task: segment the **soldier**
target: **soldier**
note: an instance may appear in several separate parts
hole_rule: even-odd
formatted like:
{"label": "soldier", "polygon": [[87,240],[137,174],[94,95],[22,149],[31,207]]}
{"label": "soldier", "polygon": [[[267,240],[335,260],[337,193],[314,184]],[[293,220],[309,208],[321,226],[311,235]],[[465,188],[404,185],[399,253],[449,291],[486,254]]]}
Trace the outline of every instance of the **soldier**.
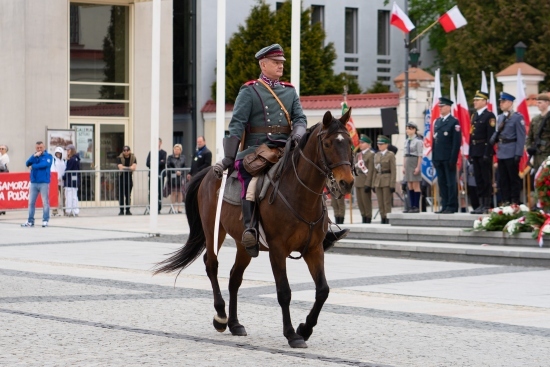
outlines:
{"label": "soldier", "polygon": [[356,176],[355,183],[358,206],[362,217],[362,223],[371,223],[372,217],[372,185],[374,174],[374,153],[371,148],[371,139],[365,135],[361,135],[359,145],[359,150],[355,157],[355,168]]}
{"label": "soldier", "polygon": [[537,170],[542,163],[550,154],[550,116],[549,112],[550,102],[550,97],[546,94],[539,94],[537,97],[537,106],[541,114],[534,117],[531,121],[528,134],[526,140],[526,145],[527,151],[530,157],[533,157],[533,167]]}
{"label": "soldier", "polygon": [[477,191],[480,202],[480,206],[471,212],[473,214],[482,214],[487,213],[491,206],[492,180],[492,162],[494,151],[492,145],[488,142],[495,131],[496,121],[495,115],[487,109],[487,105],[488,93],[477,90],[473,101],[476,111],[471,117],[470,140],[469,154],[471,162],[474,167],[474,173]]}
{"label": "soldier", "polygon": [[515,97],[505,92],[501,92],[500,97],[500,107],[503,113],[498,116],[496,130],[490,140],[491,145],[498,144],[497,156],[498,160],[498,166],[499,184],[503,205],[515,204],[519,204],[519,197],[521,189],[521,182],[518,175],[519,171],[519,163],[523,155],[526,136],[526,130],[524,117],[522,114],[513,111],[513,103]]}
{"label": "soldier", "polygon": [[[278,80],[283,74],[285,57],[282,47],[278,44],[273,44],[258,51],[255,56],[258,61],[261,71],[259,78],[245,83],[241,88],[235,102],[232,116],[229,126],[229,137],[223,139],[224,158],[215,164],[213,169],[218,178],[222,177],[224,169],[234,168],[238,171],[238,178],[242,185],[241,198],[243,219],[245,230],[242,237],[242,243],[250,257],[257,257],[259,252],[258,237],[256,226],[255,201],[247,200],[246,195],[252,176],[243,166],[243,160],[245,156],[253,152],[262,144],[266,144],[271,148],[284,146],[289,138],[297,142],[305,134],[307,122],[298,96],[292,84]],[[345,229],[334,233],[329,231],[324,240],[332,243],[344,237],[349,230]],[[243,140],[243,149],[237,153],[242,138]]]}
{"label": "soldier", "polygon": [[379,150],[375,155],[374,160],[375,176],[373,186],[376,190],[376,194],[378,199],[378,203],[381,216],[381,224],[390,224],[386,214],[391,213],[391,210],[393,193],[395,192],[396,172],[396,161],[394,153],[388,150],[389,139],[385,136],[380,135],[377,139],[377,143]]}
{"label": "soldier", "polygon": [[439,99],[439,105],[441,113],[441,117],[434,122],[432,160],[435,169],[436,169],[441,200],[441,209],[436,213],[447,214],[451,214],[458,211],[458,204],[456,172],[458,155],[461,143],[461,132],[460,125],[457,119],[451,115],[451,107],[454,102],[449,99],[443,97]]}
{"label": "soldier", "polygon": [[340,198],[335,198],[332,194],[331,196],[331,206],[332,206],[335,218],[335,223],[338,224],[342,224],[344,223],[345,213],[345,197],[343,196]]}

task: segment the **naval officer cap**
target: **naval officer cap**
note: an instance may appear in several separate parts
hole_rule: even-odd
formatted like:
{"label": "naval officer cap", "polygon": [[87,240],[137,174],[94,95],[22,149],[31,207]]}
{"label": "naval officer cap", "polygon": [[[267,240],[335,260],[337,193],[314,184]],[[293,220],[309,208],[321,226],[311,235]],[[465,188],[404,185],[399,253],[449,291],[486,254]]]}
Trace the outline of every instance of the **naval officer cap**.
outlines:
{"label": "naval officer cap", "polygon": [[514,96],[510,94],[505,92],[502,92],[501,91],[499,100],[502,101],[506,100],[507,101],[514,101],[515,99],[515,97]]}
{"label": "naval officer cap", "polygon": [[475,95],[473,99],[475,100],[477,99],[481,99],[488,100],[489,98],[489,97],[488,93],[483,91],[477,90]]}
{"label": "naval officer cap", "polygon": [[452,106],[454,102],[448,98],[444,97],[440,97],[439,100],[439,105],[442,106]]}
{"label": "naval officer cap", "polygon": [[370,144],[372,143],[371,139],[366,135],[361,134],[360,141],[363,142]]}
{"label": "naval officer cap", "polygon": [[273,44],[271,45],[263,48],[259,51],[256,53],[255,57],[257,60],[261,60],[265,58],[269,58],[278,61],[285,61],[283,48],[278,44]]}

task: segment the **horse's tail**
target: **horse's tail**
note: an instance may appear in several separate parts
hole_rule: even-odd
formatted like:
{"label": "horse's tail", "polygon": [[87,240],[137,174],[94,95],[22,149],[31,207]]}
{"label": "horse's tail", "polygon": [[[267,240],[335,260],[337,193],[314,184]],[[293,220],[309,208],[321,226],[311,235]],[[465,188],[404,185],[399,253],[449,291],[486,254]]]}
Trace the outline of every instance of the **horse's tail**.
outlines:
{"label": "horse's tail", "polygon": [[170,254],[170,257],[156,264],[156,268],[154,275],[164,272],[168,273],[178,271],[178,274],[198,258],[206,247],[205,234],[202,225],[199,209],[198,196],[199,188],[206,175],[212,168],[205,169],[194,175],[189,184],[186,196],[185,203],[186,214],[190,230],[189,236],[184,246],[180,249]]}

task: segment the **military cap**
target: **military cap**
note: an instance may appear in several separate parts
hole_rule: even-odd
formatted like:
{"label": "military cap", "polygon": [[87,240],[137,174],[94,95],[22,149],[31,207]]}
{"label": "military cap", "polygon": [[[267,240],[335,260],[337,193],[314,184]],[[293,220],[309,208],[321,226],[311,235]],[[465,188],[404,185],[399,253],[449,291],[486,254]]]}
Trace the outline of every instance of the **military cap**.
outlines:
{"label": "military cap", "polygon": [[361,134],[360,141],[363,142],[370,144],[372,143],[371,139],[366,135]]}
{"label": "military cap", "polygon": [[377,137],[377,144],[389,144],[390,141],[388,137],[381,135]]}
{"label": "military cap", "polygon": [[257,60],[261,60],[265,58],[268,58],[279,61],[285,61],[283,48],[278,44],[273,44],[271,45],[263,48],[259,51],[256,53],[255,57]]}
{"label": "military cap", "polygon": [[510,94],[505,92],[502,92],[501,91],[499,100],[515,101],[515,97],[514,96]]}
{"label": "military cap", "polygon": [[441,105],[452,106],[454,102],[448,98],[442,97],[440,97],[439,100],[439,105]]}
{"label": "military cap", "polygon": [[412,127],[417,130],[418,130],[418,128],[417,124],[413,123],[415,122],[410,121],[406,123],[406,127]]}
{"label": "military cap", "polygon": [[543,94],[539,94],[536,99],[538,101],[546,101],[550,102],[550,96],[547,94],[545,93],[541,93]]}
{"label": "military cap", "polygon": [[473,99],[483,99],[488,100],[489,98],[489,97],[488,93],[483,91],[477,90],[475,95]]}

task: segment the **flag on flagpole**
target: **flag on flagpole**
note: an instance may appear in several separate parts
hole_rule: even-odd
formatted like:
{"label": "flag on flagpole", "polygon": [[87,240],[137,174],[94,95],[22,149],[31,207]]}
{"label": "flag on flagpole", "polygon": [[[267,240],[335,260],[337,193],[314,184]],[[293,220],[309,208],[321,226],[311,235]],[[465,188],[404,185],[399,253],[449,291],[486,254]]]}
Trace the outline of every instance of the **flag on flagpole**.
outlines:
{"label": "flag on flagpole", "polygon": [[[358,136],[356,128],[353,121],[352,117],[350,115],[350,117],[347,123],[346,122],[346,127],[350,135],[354,149],[359,146],[359,136]],[[349,109],[345,100],[343,103],[342,101],[342,115],[344,115]]]}
{"label": "flag on flagpole", "polygon": [[453,105],[451,109],[451,115],[455,117],[457,116],[457,109],[456,90],[454,84],[454,77],[451,77],[450,84],[450,98],[453,103]]}
{"label": "flag on flagpole", "polygon": [[446,33],[448,33],[464,26],[468,23],[456,5],[452,8],[439,18],[439,22],[442,26]]}
{"label": "flag on flagpole", "polygon": [[[523,77],[522,79],[521,69],[518,69],[517,78],[517,85],[516,104],[516,111],[523,115],[525,124],[526,134],[529,132],[530,120],[525,92],[524,88]],[[519,167],[519,171],[522,172],[527,165],[529,158],[524,148],[523,156],[520,162]]]}
{"label": "flag on flagpole", "polygon": [[491,72],[490,75],[490,84],[489,97],[488,110],[492,112],[496,115],[497,115],[497,105],[498,107],[496,95],[496,90],[493,72]]}
{"label": "flag on flagpole", "polygon": [[394,1],[391,15],[390,24],[398,28],[404,32],[408,33],[415,28],[414,24],[412,22],[404,11],[399,7],[395,1]]}
{"label": "flag on flagpole", "polygon": [[422,173],[425,180],[432,184],[436,179],[435,170],[432,165],[433,128],[435,120],[440,117],[439,100],[441,96],[440,75],[440,69],[436,69],[435,76],[433,98],[430,113],[426,115],[425,134],[423,150]]}
{"label": "flag on flagpole", "polygon": [[457,108],[458,112],[456,117],[459,121],[462,133],[462,140],[461,149],[462,155],[467,159],[469,155],[469,147],[471,124],[471,118],[470,120],[468,105],[467,101],[461,80],[459,75],[457,75]]}
{"label": "flag on flagpole", "polygon": [[488,91],[487,82],[486,76],[484,71],[482,71],[481,74],[481,91],[486,92]]}

